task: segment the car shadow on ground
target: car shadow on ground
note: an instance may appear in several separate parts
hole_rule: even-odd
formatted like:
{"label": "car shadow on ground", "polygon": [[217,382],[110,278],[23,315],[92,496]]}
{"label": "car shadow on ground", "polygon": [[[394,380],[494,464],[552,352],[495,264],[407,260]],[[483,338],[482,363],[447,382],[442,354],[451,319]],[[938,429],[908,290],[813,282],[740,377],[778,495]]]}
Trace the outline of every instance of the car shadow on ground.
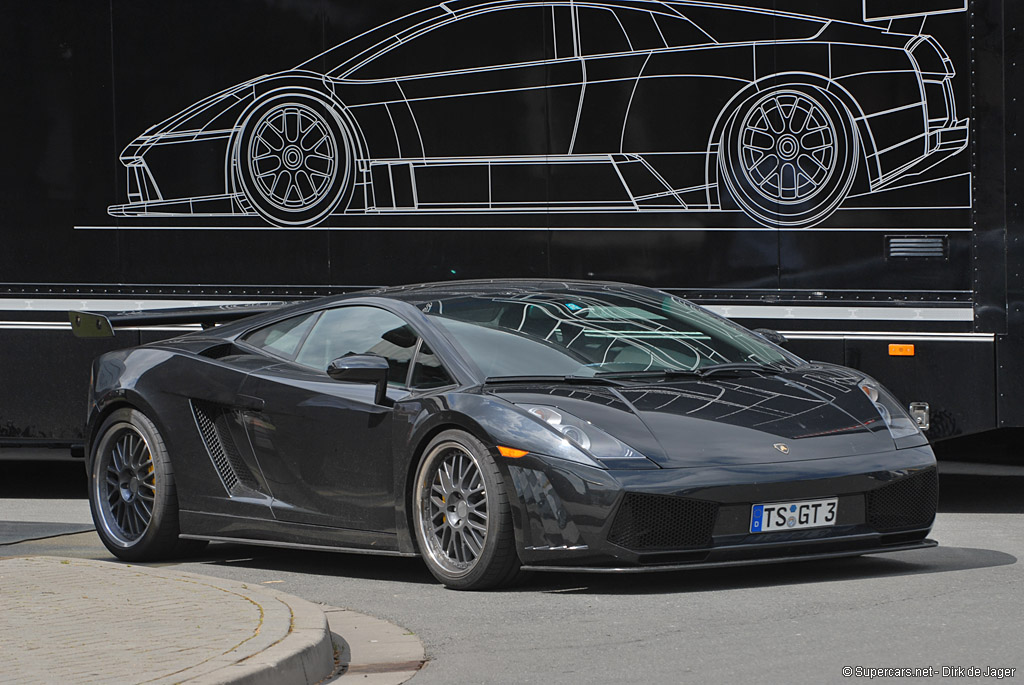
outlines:
{"label": "car shadow on ground", "polygon": [[204,554],[189,561],[215,566],[230,566],[311,575],[324,575],[357,579],[389,581],[419,584],[436,584],[435,580],[419,557],[402,557],[287,549],[225,543],[214,543],[209,546]]}
{"label": "car shadow on ground", "polygon": [[529,590],[556,593],[631,594],[693,593],[836,582],[961,571],[1014,564],[1018,559],[1012,555],[995,550],[949,547],[940,547],[925,550],[839,559],[686,571],[625,575],[567,574],[537,574]]}
{"label": "car shadow on ground", "polygon": [[[525,583],[509,591],[565,593],[649,594],[722,590],[950,572],[1014,564],[1017,557],[995,550],[941,546],[933,549],[833,560],[700,570],[635,574],[533,573]],[[425,585],[437,584],[420,559],[284,549],[214,542],[201,557],[190,560],[204,566],[238,566],[275,571]],[[1024,513],[1024,476],[958,474],[940,476],[940,513]],[[6,463],[2,465],[6,477],[0,480],[0,497],[85,497],[86,481],[81,462],[39,463]],[[94,532],[65,536],[63,544],[81,547],[81,551],[61,550],[73,556],[105,557]],[[4,546],[7,554],[48,553],[46,540]]]}
{"label": "car shadow on ground", "polygon": [[[534,572],[518,585],[503,592],[621,594],[655,594],[703,592],[869,579],[962,571],[1015,564],[1017,557],[995,550],[942,546],[932,549],[840,559],[710,569],[620,574],[604,574],[569,572]],[[192,561],[211,566],[238,566],[257,570],[427,585],[437,584],[420,559],[262,548],[239,545],[217,544],[210,547],[205,555]]]}

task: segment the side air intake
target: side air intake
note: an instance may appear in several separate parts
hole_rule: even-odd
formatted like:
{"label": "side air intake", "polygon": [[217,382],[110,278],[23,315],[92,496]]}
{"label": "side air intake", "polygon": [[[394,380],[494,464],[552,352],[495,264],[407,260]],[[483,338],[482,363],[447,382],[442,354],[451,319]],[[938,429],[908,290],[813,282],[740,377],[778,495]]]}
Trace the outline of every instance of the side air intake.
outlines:
{"label": "side air intake", "polygon": [[193,400],[191,404],[199,431],[215,468],[229,494],[235,495],[259,489],[257,481],[242,459],[231,433],[228,422],[232,420],[231,409],[207,402]]}

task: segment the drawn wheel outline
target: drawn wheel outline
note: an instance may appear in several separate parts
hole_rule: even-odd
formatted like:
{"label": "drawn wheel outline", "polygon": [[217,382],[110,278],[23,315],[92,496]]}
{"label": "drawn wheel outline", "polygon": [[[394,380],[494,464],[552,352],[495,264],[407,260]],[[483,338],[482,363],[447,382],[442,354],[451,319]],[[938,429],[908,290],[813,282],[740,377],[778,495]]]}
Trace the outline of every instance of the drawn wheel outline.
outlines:
{"label": "drawn wheel outline", "polygon": [[848,111],[837,99],[816,86],[786,85],[757,93],[741,105],[734,113],[722,136],[719,159],[720,181],[744,213],[760,224],[768,227],[805,228],[822,222],[838,209],[847,197],[856,179],[860,158],[860,144],[857,130]]}
{"label": "drawn wheel outline", "polygon": [[237,186],[252,208],[271,224],[281,226],[308,226],[317,224],[348,199],[352,192],[355,161],[353,137],[332,106],[318,98],[300,94],[287,94],[263,101],[244,119],[232,151],[232,165]]}

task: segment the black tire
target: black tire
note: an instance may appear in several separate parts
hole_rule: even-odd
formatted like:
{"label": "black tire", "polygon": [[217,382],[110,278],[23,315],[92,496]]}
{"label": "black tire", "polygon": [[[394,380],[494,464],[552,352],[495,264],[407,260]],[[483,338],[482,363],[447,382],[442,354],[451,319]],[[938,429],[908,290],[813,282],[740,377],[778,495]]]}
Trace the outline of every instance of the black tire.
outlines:
{"label": "black tire", "polygon": [[236,184],[253,209],[271,224],[279,226],[305,226],[317,224],[350,196],[353,185],[354,153],[352,138],[332,107],[321,100],[300,94],[289,94],[273,98],[259,105],[246,117],[234,146],[232,157]]}
{"label": "black tire", "polygon": [[480,590],[510,585],[521,579],[520,562],[516,548],[510,504],[502,475],[490,453],[482,443],[470,434],[457,430],[447,430],[435,437],[426,448],[416,474],[412,496],[413,525],[421,555],[431,573],[449,589]]}
{"label": "black tire", "polygon": [[195,555],[206,545],[205,541],[179,540],[178,502],[172,466],[165,444],[157,428],[147,416],[137,410],[125,408],[113,412],[100,427],[90,455],[89,470],[89,492],[90,508],[97,533],[108,550],[118,558],[129,561],[150,561]]}
{"label": "black tire", "polygon": [[719,155],[721,191],[725,191],[750,218],[767,227],[803,228],[818,224],[828,218],[846,199],[856,178],[860,155],[860,148],[857,130],[844,106],[823,90],[812,86],[790,85],[755,94],[739,107],[724,132]]}

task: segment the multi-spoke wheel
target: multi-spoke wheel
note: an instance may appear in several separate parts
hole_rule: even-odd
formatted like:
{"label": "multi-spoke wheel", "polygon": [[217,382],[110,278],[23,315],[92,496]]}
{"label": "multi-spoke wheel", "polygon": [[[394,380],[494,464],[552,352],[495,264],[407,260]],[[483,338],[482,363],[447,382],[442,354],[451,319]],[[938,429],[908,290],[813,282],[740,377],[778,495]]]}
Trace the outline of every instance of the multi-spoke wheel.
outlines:
{"label": "multi-spoke wheel", "polygon": [[154,424],[142,412],[123,408],[113,413],[102,425],[91,453],[90,472],[90,505],[97,532],[107,548],[118,557],[127,560],[149,560],[196,552],[205,542],[178,541],[178,509],[173,474],[164,443]]}
{"label": "multi-spoke wheel", "polygon": [[724,135],[720,152],[721,176],[731,196],[747,214],[760,223],[774,227],[807,227],[824,220],[837,209],[849,193],[856,175],[859,153],[856,130],[844,108],[825,92],[812,87],[790,86],[756,95],[737,111]]}
{"label": "multi-spoke wheel", "polygon": [[241,190],[254,209],[270,222],[279,225],[308,225],[319,221],[332,211],[351,189],[353,154],[351,140],[334,111],[322,101],[302,96],[292,96],[273,99],[256,108],[245,121],[234,150],[235,175]]}
{"label": "multi-spoke wheel", "polygon": [[439,434],[427,447],[417,472],[413,497],[414,526],[421,553],[431,572],[448,587],[458,589],[484,589],[509,583],[517,577],[520,565],[516,551],[509,504],[500,471],[484,445],[467,433],[451,430]]}

